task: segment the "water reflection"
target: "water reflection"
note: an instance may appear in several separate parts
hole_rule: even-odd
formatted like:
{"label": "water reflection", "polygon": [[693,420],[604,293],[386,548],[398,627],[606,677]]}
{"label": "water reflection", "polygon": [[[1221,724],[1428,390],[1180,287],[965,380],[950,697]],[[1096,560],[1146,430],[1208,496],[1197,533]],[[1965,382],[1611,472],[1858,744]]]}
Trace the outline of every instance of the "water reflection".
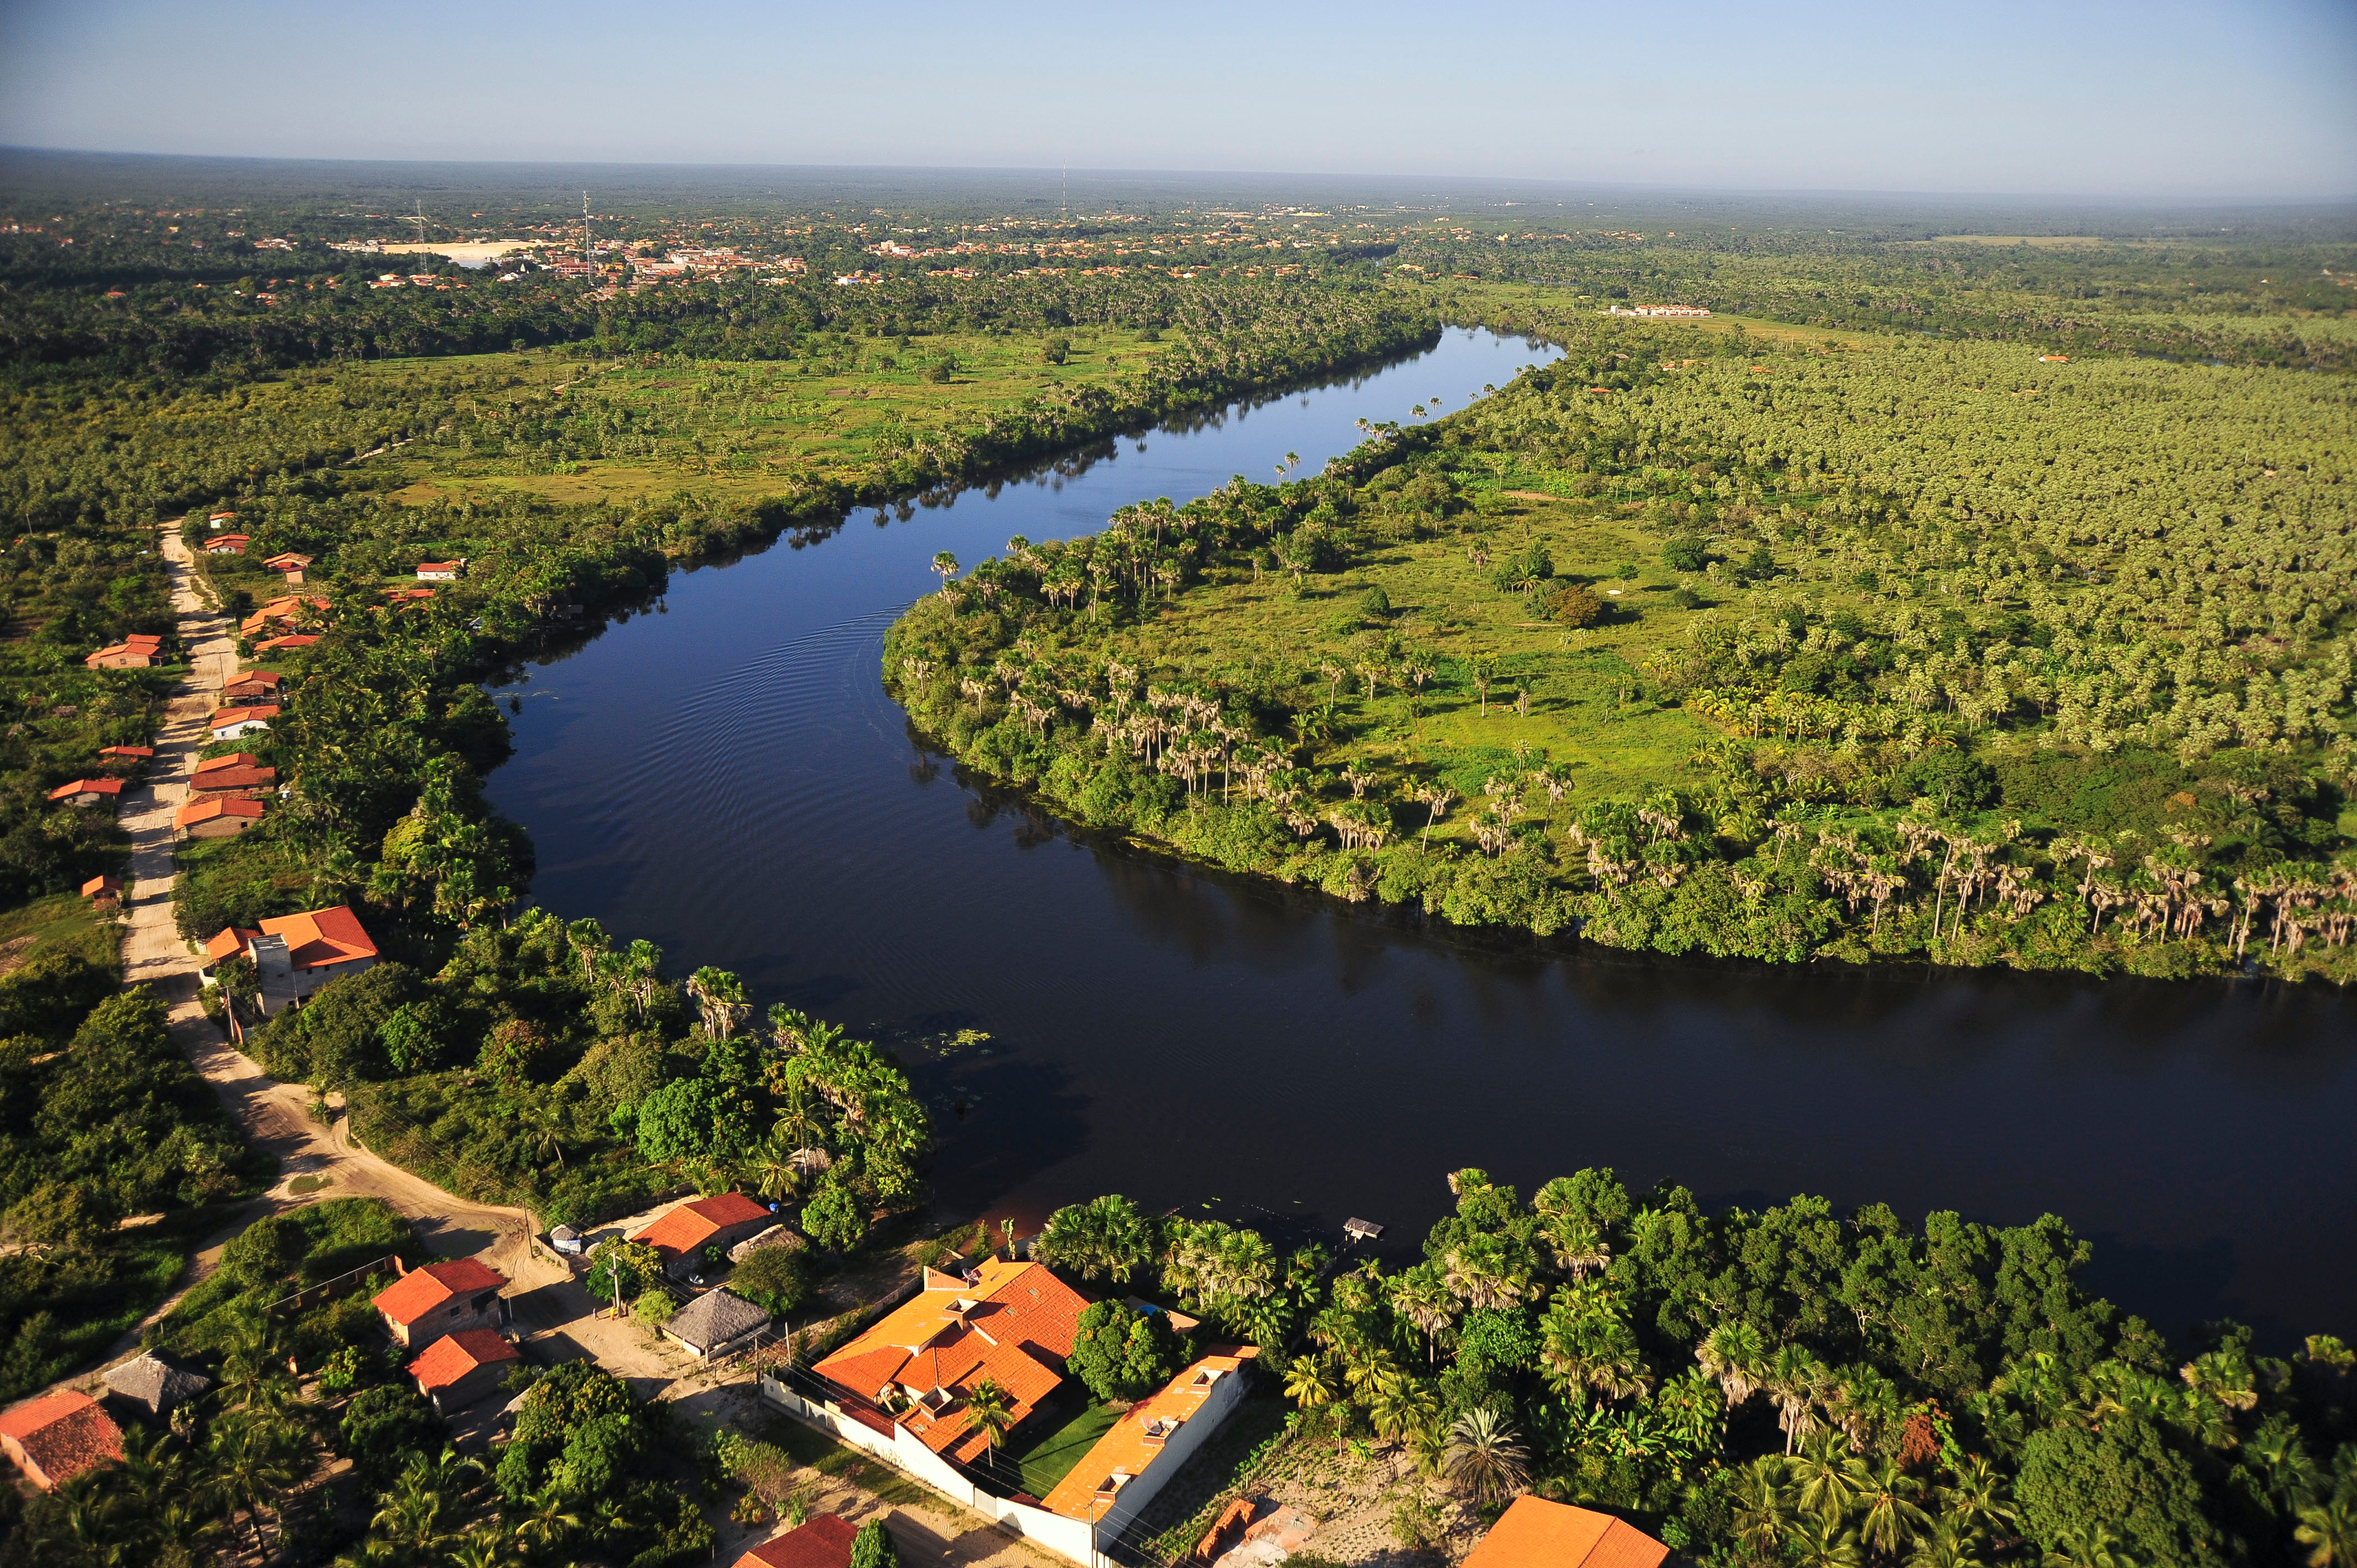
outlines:
{"label": "water reflection", "polygon": [[2357,1256],[2318,1239],[2357,1234],[2357,1028],[2347,999],[2309,989],[1675,963],[1457,931],[1165,862],[1072,830],[1003,794],[960,785],[879,691],[879,639],[898,609],[929,589],[934,551],[978,561],[1012,536],[1071,537],[1141,496],[1192,497],[1297,451],[1311,468],[1357,439],[1356,417],[1394,418],[1438,390],[1451,407],[1536,355],[1523,343],[1457,334],[1411,367],[1089,452],[971,490],[866,516],[880,526],[804,537],[728,567],[675,574],[661,606],[535,666],[494,799],[534,834],[544,902],[665,946],[675,963],[731,967],[757,992],[893,1039],[972,1027],[996,1036],[988,1056],[905,1055],[941,1125],[933,1179],[945,1205],[1036,1217],[1059,1201],[1116,1189],[1157,1208],[1220,1195],[1333,1222],[1353,1211],[1389,1222],[1408,1245],[1448,1201],[1443,1172],[1477,1163],[1525,1187],[1586,1164],[1614,1165],[1634,1187],[1674,1178],[1712,1202],[1772,1203],[1797,1192],[2018,1223],[2050,1208],[2106,1240],[2093,1280],[2168,1328],[2231,1306],[2274,1330],[2357,1332]]}

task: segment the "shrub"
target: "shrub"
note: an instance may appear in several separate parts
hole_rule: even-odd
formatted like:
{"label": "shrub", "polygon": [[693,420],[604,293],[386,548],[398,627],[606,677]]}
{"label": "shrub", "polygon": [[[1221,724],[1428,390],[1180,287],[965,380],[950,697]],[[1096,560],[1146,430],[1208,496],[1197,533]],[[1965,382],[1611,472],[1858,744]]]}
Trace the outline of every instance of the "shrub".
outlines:
{"label": "shrub", "polygon": [[798,1252],[789,1246],[767,1246],[748,1255],[729,1276],[729,1289],[780,1316],[789,1313],[806,1301],[811,1291],[808,1271]]}
{"label": "shrub", "polygon": [[1551,618],[1563,625],[1573,627],[1593,626],[1601,618],[1604,611],[1604,601],[1587,588],[1576,585],[1564,585],[1549,595],[1546,601],[1546,608]]}

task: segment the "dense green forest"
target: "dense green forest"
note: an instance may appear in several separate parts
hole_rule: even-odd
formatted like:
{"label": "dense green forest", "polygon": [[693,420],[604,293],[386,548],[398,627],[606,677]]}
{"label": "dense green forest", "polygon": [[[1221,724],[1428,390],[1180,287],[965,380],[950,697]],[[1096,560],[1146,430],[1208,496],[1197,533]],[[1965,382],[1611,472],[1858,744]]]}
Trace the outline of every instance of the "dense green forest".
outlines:
{"label": "dense green forest", "polygon": [[123,990],[113,927],[38,906],[28,912],[48,918],[5,943],[11,968],[0,981],[0,1402],[13,1402],[98,1358],[175,1286],[203,1234],[239,1199],[265,1185],[269,1162],[256,1160],[204,1082],[166,1036],[163,1004],[144,986]]}
{"label": "dense green forest", "polygon": [[[1936,1212],[1914,1229],[1878,1204],[1840,1218],[1819,1198],[1707,1215],[1676,1185],[1632,1195],[1606,1169],[1550,1180],[1527,1200],[1476,1168],[1448,1177],[1457,1210],[1432,1227],[1414,1264],[1340,1269],[1315,1246],[1286,1257],[1259,1233],[1212,1221],[1148,1219],[1118,1196],[1060,1210],[1042,1233],[1039,1256],[1099,1288],[1151,1290],[1211,1319],[1211,1332],[1252,1337],[1303,1416],[1295,1432],[1314,1469],[1353,1443],[1395,1446],[1486,1518],[1519,1491],[1613,1509],[1711,1568],[1778,1563],[1948,1565],[2025,1561],[2061,1568],[2345,1560],[2357,1537],[2357,1355],[2331,1337],[2313,1337],[2289,1361],[2253,1354],[2248,1330],[2226,1321],[2201,1326],[2188,1354],[2075,1283],[2093,1250],[2057,1218],[2001,1229]],[[1393,1522],[1403,1549],[1433,1540],[1440,1514],[1428,1490],[1402,1487]]]}
{"label": "dense green forest", "polygon": [[2050,364],[2015,347],[1751,334],[1577,319],[1532,291],[1489,291],[1464,303],[1564,343],[1566,357],[1452,415],[1372,436],[1320,475],[1270,488],[1241,480],[1186,508],[1133,507],[1102,533],[991,561],[913,609],[888,640],[887,679],[921,725],[985,773],[1032,786],[1082,822],[1132,831],[1201,858],[1475,925],[1570,931],[1612,945],[1792,961],[1816,952],[2177,975],[2248,966],[2349,979],[2357,878],[2344,803],[2357,775],[2351,737],[2349,382],[2337,377],[2116,359]]}

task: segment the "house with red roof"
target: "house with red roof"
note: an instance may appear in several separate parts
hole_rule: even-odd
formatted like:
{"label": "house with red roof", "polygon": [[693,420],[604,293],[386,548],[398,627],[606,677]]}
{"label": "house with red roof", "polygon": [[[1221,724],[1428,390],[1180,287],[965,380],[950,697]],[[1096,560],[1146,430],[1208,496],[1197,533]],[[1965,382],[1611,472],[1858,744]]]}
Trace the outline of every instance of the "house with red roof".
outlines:
{"label": "house with red roof", "polygon": [[849,1568],[856,1528],[840,1515],[820,1514],[748,1550],[731,1568]]}
{"label": "house with red roof", "polygon": [[299,572],[313,564],[314,558],[307,554],[294,552],[285,552],[265,560],[262,564],[270,569],[289,572]]}
{"label": "house with red roof", "polygon": [[91,899],[98,908],[112,908],[119,902],[123,885],[118,877],[109,875],[102,875],[87,881],[81,886],[81,896],[87,899]]}
{"label": "house with red roof", "polygon": [[255,706],[225,707],[215,711],[210,719],[210,738],[215,741],[238,739],[254,732],[266,732],[281,710],[275,703]]}
{"label": "house with red roof", "polygon": [[92,669],[149,668],[159,659],[163,638],[153,634],[131,634],[121,642],[103,647],[85,658],[85,667]]}
{"label": "house with red roof", "polygon": [[407,1365],[406,1370],[416,1381],[420,1392],[432,1403],[437,1414],[446,1416],[463,1409],[496,1388],[522,1359],[519,1349],[494,1329],[469,1327],[443,1335]]}
{"label": "house with red roof", "polygon": [[188,787],[189,798],[231,798],[254,800],[274,788],[276,778],[275,768],[257,766],[252,757],[245,757],[242,766],[199,770],[191,778]]}
{"label": "house with red roof", "polygon": [[78,807],[116,804],[124,788],[124,781],[118,779],[82,779],[53,789],[48,795],[50,800]]}
{"label": "house with red roof", "polygon": [[415,576],[419,581],[438,582],[457,581],[463,574],[466,566],[464,559],[445,562],[421,562],[415,570]]}
{"label": "house with red roof", "polygon": [[971,1464],[989,1446],[985,1432],[971,1422],[965,1395],[986,1378],[1006,1391],[1013,1431],[1036,1412],[1063,1381],[1081,1314],[1090,1303],[1042,1264],[991,1259],[968,1279],[927,1269],[919,1294],[819,1363],[813,1370],[932,1453]]}
{"label": "house with red roof", "polygon": [[250,542],[250,536],[242,533],[224,532],[205,540],[203,547],[208,554],[222,554],[242,553]]}
{"label": "house with red roof", "polygon": [[347,905],[263,919],[257,931],[228,927],[207,941],[205,968],[209,972],[228,958],[242,956],[253,962],[259,980],[262,1012],[266,1017],[312,993],[334,979],[371,969],[378,959],[378,948]]}
{"label": "house with red roof", "polygon": [[107,763],[134,769],[151,760],[155,754],[153,747],[135,746],[115,746],[102,748],[97,755]]}
{"label": "house with red roof", "polygon": [[767,1206],[739,1192],[700,1197],[674,1207],[630,1239],[654,1247],[668,1274],[677,1277],[694,1272],[705,1262],[707,1250],[716,1249],[722,1254],[737,1242],[775,1223],[775,1217]]}
{"label": "house with red roof", "polygon": [[263,801],[232,796],[194,798],[176,811],[174,821],[175,830],[190,839],[209,839],[237,835],[260,821],[266,811]]}
{"label": "house with red roof", "polygon": [[221,703],[223,707],[248,706],[279,703],[284,693],[285,677],[273,671],[253,669],[231,680],[222,692]]}
{"label": "house with red roof", "polygon": [[1660,1568],[1671,1549],[1614,1516],[1525,1495],[1517,1498],[1466,1558],[1461,1568]]}
{"label": "house with red roof", "polygon": [[43,1492],[123,1455],[121,1429],[96,1402],[78,1391],[66,1390],[34,1400],[0,1413],[0,1450]]}
{"label": "house with red roof", "polygon": [[320,596],[285,596],[271,601],[240,622],[241,635],[252,638],[275,622],[292,625],[303,619],[313,611],[325,611],[331,607],[328,600]]}
{"label": "house with red roof", "polygon": [[473,1258],[438,1262],[405,1271],[400,1279],[371,1300],[395,1340],[406,1349],[422,1351],[439,1337],[476,1328],[495,1331],[506,1321],[507,1312],[500,1292],[508,1283],[503,1275]]}
{"label": "house with red roof", "polygon": [[320,639],[315,634],[290,634],[264,640],[254,644],[254,652],[262,653],[296,651],[316,644]]}

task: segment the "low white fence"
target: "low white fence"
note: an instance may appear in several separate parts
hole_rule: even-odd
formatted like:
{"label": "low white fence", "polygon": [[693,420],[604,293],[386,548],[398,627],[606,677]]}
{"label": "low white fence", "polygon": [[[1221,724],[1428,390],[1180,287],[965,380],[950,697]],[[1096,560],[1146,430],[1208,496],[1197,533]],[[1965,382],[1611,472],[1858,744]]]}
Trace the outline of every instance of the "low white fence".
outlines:
{"label": "low white fence", "polygon": [[[759,1383],[763,1398],[845,1444],[873,1455],[931,1489],[990,1519],[1009,1533],[1032,1541],[1086,1568],[1118,1568],[1097,1551],[1099,1524],[1073,1520],[988,1493],[895,1424],[889,1436],[832,1406],[810,1401],[765,1370]],[[1146,1482],[1143,1476],[1124,1488],[1125,1494]]]}

